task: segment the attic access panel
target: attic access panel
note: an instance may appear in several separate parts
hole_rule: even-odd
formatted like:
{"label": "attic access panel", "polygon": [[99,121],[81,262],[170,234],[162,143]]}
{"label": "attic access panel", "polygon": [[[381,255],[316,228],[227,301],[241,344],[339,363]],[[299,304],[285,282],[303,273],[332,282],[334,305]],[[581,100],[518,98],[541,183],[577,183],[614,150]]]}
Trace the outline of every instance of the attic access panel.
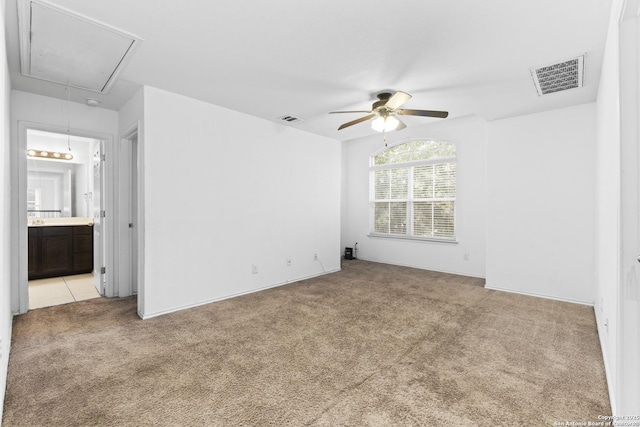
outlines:
{"label": "attic access panel", "polygon": [[116,78],[141,41],[137,36],[133,35],[41,0],[19,0],[19,20],[21,71],[23,75],[99,93],[107,93],[114,83]]}

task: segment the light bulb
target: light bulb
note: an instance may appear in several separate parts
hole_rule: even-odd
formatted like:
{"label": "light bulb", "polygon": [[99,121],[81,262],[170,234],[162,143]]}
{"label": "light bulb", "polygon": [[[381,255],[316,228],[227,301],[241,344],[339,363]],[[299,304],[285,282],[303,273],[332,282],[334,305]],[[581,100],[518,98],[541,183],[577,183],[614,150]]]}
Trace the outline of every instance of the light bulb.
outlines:
{"label": "light bulb", "polygon": [[372,121],[371,128],[379,132],[387,132],[395,130],[399,124],[399,120],[392,116],[382,117],[384,116],[380,116]]}
{"label": "light bulb", "polygon": [[400,121],[393,116],[389,116],[386,118],[385,125],[385,131],[390,131],[395,130],[398,126]]}
{"label": "light bulb", "polygon": [[371,125],[372,129],[376,130],[376,131],[380,132],[384,131],[385,122],[385,118],[380,116],[378,117],[372,121]]}

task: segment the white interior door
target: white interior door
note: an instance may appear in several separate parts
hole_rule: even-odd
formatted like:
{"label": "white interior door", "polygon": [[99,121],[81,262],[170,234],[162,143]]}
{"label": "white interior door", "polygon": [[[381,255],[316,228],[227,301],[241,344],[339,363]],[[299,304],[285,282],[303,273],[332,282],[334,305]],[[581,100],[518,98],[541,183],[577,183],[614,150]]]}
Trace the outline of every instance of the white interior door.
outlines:
{"label": "white interior door", "polygon": [[118,295],[122,297],[138,293],[138,161],[138,133],[134,131],[120,140],[118,180],[118,208],[119,212],[118,233]]}
{"label": "white interior door", "polygon": [[634,224],[625,226],[632,233],[633,239],[629,253],[630,258],[623,299],[623,323],[621,341],[623,347],[621,353],[624,372],[623,385],[623,405],[628,414],[640,414],[640,132],[638,128],[640,109],[640,67],[638,63],[640,56],[640,16],[632,19],[635,39],[634,71],[635,77],[635,99],[633,111],[635,116],[631,121],[630,125],[634,130],[627,140],[622,143],[626,146],[623,153],[628,153],[633,160],[632,171],[622,172],[629,182],[629,193],[634,199],[630,204],[632,208],[632,215],[625,217]]}
{"label": "white interior door", "polygon": [[138,135],[136,132],[131,138],[131,163],[131,201],[130,216],[133,227],[130,228],[131,238],[131,257],[132,261],[131,266],[132,294],[138,294],[138,276],[139,260],[138,253],[139,241],[138,243],[139,235],[138,230],[140,226],[138,212],[138,175],[139,171],[138,164]]}
{"label": "white interior door", "polygon": [[638,127],[640,112],[640,68],[638,60],[640,59],[640,19],[637,15],[637,6],[629,11],[634,14],[623,20],[620,26],[620,96],[621,174],[621,280],[619,320],[618,358],[620,365],[618,376],[619,387],[616,391],[617,409],[620,415],[640,415],[640,133]]}
{"label": "white interior door", "polygon": [[92,176],[93,180],[93,194],[94,248],[94,284],[96,288],[101,295],[105,295],[104,276],[102,272],[105,265],[103,249],[104,223],[102,220],[104,209],[102,185],[103,187],[103,150],[103,141],[96,141],[93,151],[93,157],[92,162],[93,172]]}

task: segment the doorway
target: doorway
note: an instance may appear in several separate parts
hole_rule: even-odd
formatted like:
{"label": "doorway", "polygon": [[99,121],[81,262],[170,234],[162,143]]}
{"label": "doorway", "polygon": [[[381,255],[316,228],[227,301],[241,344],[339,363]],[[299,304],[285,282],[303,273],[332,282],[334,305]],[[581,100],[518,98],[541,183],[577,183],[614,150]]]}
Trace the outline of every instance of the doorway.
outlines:
{"label": "doorway", "polygon": [[97,236],[93,236],[95,211],[99,212],[101,205],[101,193],[100,165],[96,168],[95,157],[100,155],[102,142],[96,139],[31,129],[26,130],[27,185],[28,281],[28,308],[33,309],[100,297],[102,289],[99,271],[94,271],[93,265],[102,265],[99,225],[95,226]]}
{"label": "doorway", "polygon": [[15,309],[18,313],[24,313],[30,309],[30,293],[37,299],[31,308],[42,305],[42,295],[50,292],[30,292],[29,280],[47,280],[54,283],[53,302],[62,303],[112,294],[106,277],[103,273],[109,261],[110,234],[104,217],[109,201],[105,171],[104,150],[110,140],[109,136],[95,133],[24,122],[19,122],[18,191],[18,243],[19,249]]}
{"label": "doorway", "polygon": [[142,238],[141,216],[139,194],[140,178],[140,146],[138,138],[138,126],[137,124],[121,136],[119,147],[118,197],[117,198],[119,219],[117,241],[118,252],[117,259],[118,268],[117,281],[118,295],[123,296],[137,295],[140,281],[139,258],[139,243]]}

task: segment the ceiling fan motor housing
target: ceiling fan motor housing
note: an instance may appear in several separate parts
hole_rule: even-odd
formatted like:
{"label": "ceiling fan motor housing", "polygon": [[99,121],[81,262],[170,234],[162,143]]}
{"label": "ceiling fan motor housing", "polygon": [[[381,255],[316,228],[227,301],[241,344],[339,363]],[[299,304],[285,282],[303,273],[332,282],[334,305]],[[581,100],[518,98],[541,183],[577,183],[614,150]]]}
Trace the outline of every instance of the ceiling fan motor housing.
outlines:
{"label": "ceiling fan motor housing", "polygon": [[382,107],[386,104],[392,95],[391,93],[387,92],[382,92],[375,95],[377,96],[379,100],[374,102],[372,105],[372,110],[374,111],[381,108]]}

